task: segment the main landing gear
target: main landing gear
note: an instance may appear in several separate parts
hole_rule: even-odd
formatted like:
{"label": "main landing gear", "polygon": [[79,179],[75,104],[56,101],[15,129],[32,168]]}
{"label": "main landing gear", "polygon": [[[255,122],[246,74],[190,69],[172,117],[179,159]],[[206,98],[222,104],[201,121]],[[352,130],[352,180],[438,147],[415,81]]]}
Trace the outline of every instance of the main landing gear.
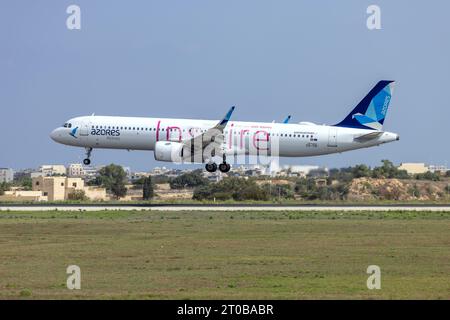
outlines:
{"label": "main landing gear", "polygon": [[218,169],[217,168],[222,172],[225,173],[229,172],[231,168],[230,164],[226,163],[226,158],[224,154],[223,156],[223,163],[219,164],[219,166],[217,166],[217,164],[213,162],[210,162],[205,165],[205,169],[209,172],[214,172]]}
{"label": "main landing gear", "polygon": [[83,161],[83,164],[87,166],[88,165],[90,165],[91,161],[90,159],[91,153],[93,149],[94,148],[88,147],[84,149],[86,149],[86,157]]}

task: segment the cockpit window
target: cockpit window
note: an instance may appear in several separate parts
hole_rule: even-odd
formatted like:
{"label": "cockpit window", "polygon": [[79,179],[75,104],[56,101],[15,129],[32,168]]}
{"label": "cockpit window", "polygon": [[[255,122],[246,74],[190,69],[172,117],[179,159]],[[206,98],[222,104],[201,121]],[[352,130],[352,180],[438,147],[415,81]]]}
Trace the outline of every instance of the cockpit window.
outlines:
{"label": "cockpit window", "polygon": [[66,123],[62,126],[65,128],[71,128],[72,126],[72,124],[70,123]]}

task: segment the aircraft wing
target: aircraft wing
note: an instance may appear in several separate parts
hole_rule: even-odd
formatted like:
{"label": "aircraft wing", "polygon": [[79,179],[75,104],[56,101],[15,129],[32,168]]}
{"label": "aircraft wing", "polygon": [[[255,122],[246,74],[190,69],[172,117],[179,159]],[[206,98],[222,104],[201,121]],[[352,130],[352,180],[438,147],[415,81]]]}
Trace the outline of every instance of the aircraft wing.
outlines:
{"label": "aircraft wing", "polygon": [[190,139],[187,139],[181,142],[187,147],[187,149],[191,151],[190,154],[197,154],[203,151],[206,147],[217,150],[224,141],[224,137],[223,133],[226,126],[236,106],[232,106],[221,121],[220,121],[213,127],[207,130],[203,133]]}

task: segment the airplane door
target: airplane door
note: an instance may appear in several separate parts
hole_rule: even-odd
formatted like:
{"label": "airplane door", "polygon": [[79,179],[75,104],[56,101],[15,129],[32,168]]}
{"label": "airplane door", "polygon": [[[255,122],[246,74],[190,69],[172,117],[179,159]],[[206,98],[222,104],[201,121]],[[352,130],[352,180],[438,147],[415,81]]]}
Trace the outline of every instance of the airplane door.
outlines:
{"label": "airplane door", "polygon": [[89,126],[87,125],[82,125],[80,129],[80,136],[87,137],[89,134]]}
{"label": "airplane door", "polygon": [[327,147],[337,147],[337,128],[330,128],[329,130],[328,143]]}

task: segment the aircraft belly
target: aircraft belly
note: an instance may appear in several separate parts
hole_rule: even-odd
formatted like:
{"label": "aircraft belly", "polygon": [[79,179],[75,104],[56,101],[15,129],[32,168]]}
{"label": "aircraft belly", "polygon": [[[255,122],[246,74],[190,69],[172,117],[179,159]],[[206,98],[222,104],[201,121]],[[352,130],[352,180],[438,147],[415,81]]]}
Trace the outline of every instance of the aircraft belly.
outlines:
{"label": "aircraft belly", "polygon": [[154,138],[149,134],[141,133],[143,134],[135,133],[126,133],[118,137],[100,136],[102,137],[94,136],[90,136],[90,141],[93,148],[123,149],[136,150],[152,150],[154,146]]}

